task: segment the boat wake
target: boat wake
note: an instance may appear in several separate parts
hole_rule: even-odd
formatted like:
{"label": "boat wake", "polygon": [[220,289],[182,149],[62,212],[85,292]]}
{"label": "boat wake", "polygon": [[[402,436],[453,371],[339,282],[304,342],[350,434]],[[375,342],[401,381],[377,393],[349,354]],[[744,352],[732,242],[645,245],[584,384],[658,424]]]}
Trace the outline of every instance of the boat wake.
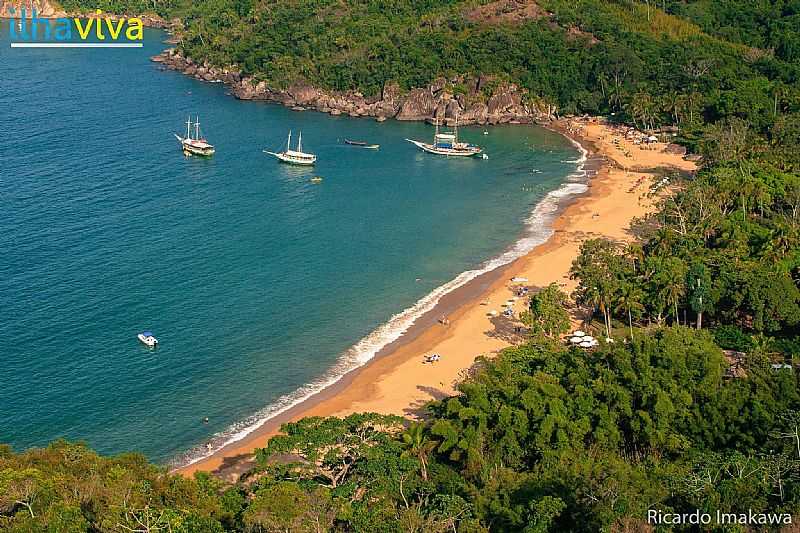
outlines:
{"label": "boat wake", "polygon": [[292,393],[283,396],[262,410],[215,435],[206,443],[190,450],[172,461],[173,466],[187,466],[205,459],[224,447],[244,438],[271,419],[299,404],[339,381],[344,375],[364,365],[371,360],[385,347],[401,337],[420,317],[434,309],[443,296],[459,288],[481,275],[508,264],[547,241],[553,233],[551,225],[565,201],[588,190],[587,173],[584,167],[588,153],[577,141],[571,140],[581,153],[579,158],[568,162],[577,164],[576,170],[568,176],[561,187],[548,193],[534,208],[525,221],[523,236],[504,252],[498,256],[485,262],[476,269],[465,271],[452,280],[438,287],[418,301],[412,306],[393,316],[386,322],[343,353],[333,367],[318,379],[299,388]]}

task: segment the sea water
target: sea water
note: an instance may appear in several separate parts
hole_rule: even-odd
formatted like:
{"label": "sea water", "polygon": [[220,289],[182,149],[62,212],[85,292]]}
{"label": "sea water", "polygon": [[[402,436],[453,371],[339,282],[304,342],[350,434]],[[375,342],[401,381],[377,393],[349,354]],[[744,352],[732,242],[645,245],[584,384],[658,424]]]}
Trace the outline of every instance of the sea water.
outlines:
{"label": "sea water", "polygon": [[[274,104],[236,101],[223,85],[203,83],[161,68],[148,58],[163,49],[164,33],[147,29],[143,49],[10,49],[6,20],[0,32],[0,274],[0,441],[21,449],[61,438],[84,441],[101,452],[141,451],[154,461],[191,461],[208,441],[217,446],[243,435],[257,424],[368,361],[380,348],[396,338],[444,294],[479,274],[519,256],[550,235],[548,227],[560,199],[584,190],[579,151],[560,135],[533,126],[461,128],[461,138],[485,147],[489,160],[448,158],[424,154],[403,139],[431,139],[434,128],[421,123],[385,122],[292,111]],[[173,133],[183,133],[188,116],[199,117],[202,130],[218,152],[211,158],[183,157]],[[261,151],[284,147],[290,129],[319,160],[314,168],[286,167]],[[149,328],[160,339],[153,351],[138,342],[136,334]],[[345,137],[380,144],[377,151],[344,145]]]}

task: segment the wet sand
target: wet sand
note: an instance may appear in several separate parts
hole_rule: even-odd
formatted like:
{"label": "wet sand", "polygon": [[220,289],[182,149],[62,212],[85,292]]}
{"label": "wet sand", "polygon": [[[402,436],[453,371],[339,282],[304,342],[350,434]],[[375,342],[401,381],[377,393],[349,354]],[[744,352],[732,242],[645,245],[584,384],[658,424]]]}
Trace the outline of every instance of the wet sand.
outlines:
{"label": "wet sand", "polygon": [[[230,444],[209,457],[177,470],[187,476],[196,471],[212,471],[224,478],[234,480],[251,467],[253,450],[264,446],[270,436],[276,434],[283,423],[309,416],[344,416],[356,412],[373,412],[414,417],[421,415],[425,403],[455,394],[455,387],[479,356],[492,354],[526,339],[514,329],[520,324],[509,319],[490,316],[489,311],[503,312],[502,304],[515,295],[510,278],[527,277],[525,285],[534,289],[554,282],[570,293],[576,283],[569,279],[569,270],[582,242],[590,238],[604,237],[621,241],[632,240],[628,229],[633,218],[645,215],[652,208],[652,201],[646,194],[658,173],[667,168],[688,172],[695,171],[695,164],[665,150],[665,144],[636,145],[618,130],[593,119],[558,122],[554,128],[582,144],[589,151],[586,167],[591,175],[587,192],[566,203],[553,223],[554,234],[548,241],[512,263],[482,275],[442,298],[433,310],[420,318],[401,338],[387,346],[368,364],[344,376],[339,382],[267,422],[241,440]],[[424,363],[425,355],[440,354],[442,359],[434,364]],[[516,316],[525,308],[522,297],[513,304]],[[448,325],[437,322],[442,315],[447,317]]]}

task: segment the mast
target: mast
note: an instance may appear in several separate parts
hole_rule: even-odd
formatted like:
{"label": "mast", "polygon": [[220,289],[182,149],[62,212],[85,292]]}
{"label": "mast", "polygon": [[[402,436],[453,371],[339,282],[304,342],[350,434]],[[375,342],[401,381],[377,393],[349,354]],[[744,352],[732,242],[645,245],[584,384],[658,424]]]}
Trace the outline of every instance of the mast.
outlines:
{"label": "mast", "polygon": [[302,133],[300,130],[298,138],[298,146],[297,150],[298,152],[302,152],[301,139],[302,141]]}
{"label": "mast", "polygon": [[190,116],[187,120],[187,131],[186,138],[187,140],[191,138],[190,135],[190,131],[191,121]]}
{"label": "mast", "polygon": [[197,116],[196,119],[195,127],[196,133],[196,140],[198,140],[200,139],[199,130],[199,124],[200,126],[199,120],[199,116]]}
{"label": "mast", "polygon": [[287,152],[290,151],[291,132],[291,129],[288,136],[287,145]]}
{"label": "mast", "polygon": [[435,147],[437,143],[437,138],[439,134],[439,118],[437,117],[435,121],[435,134],[433,143]]}
{"label": "mast", "polygon": [[454,130],[454,145],[458,143],[458,129],[457,131],[458,125],[458,111],[456,111],[455,123]]}

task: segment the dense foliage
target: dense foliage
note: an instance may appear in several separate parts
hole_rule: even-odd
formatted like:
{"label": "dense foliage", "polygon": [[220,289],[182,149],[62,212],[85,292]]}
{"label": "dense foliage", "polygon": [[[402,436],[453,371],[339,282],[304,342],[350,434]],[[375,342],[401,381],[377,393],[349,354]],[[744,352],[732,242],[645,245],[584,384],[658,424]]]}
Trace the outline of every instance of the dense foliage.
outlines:
{"label": "dense foliage", "polygon": [[641,524],[649,507],[686,512],[696,509],[800,513],[800,458],[795,443],[800,421],[800,393],[794,371],[773,371],[757,350],[746,357],[746,375],[732,380],[724,377],[728,363],[708,332],[677,326],[653,330],[629,343],[609,344],[591,353],[541,337],[482,363],[474,376],[460,385],[460,395],[431,405],[428,422],[406,426],[396,417],[360,413],[346,418],[310,418],[289,425],[259,453],[257,470],[239,485],[228,485],[202,474],[193,480],[167,475],[135,455],[103,459],[81,446],[62,443],[16,455],[5,449],[0,455],[0,523],[13,531],[186,531],[326,531],[334,529],[360,531],[595,531],[612,525]]}
{"label": "dense foliage", "polygon": [[[469,16],[482,1],[208,1],[153,4],[152,10],[184,18],[183,46],[192,54],[221,64],[236,63],[249,72],[281,84],[298,79],[338,89],[358,88],[375,94],[388,79],[412,88],[443,74],[466,73],[490,75],[524,84],[532,96],[559,103],[562,110],[606,113],[641,126],[678,125],[682,141],[703,154],[703,167],[693,179],[675,179],[655,214],[635,225],[639,241],[627,245],[600,239],[586,241],[571,270],[578,287],[571,296],[598,337],[611,339],[592,351],[566,346],[559,338],[568,328],[567,297],[555,284],[535,294],[523,319],[531,339],[489,360],[481,360],[453,397],[431,404],[424,423],[368,413],[344,418],[311,418],[289,424],[258,453],[256,469],[235,485],[201,474],[191,480],[169,475],[134,454],[103,459],[81,445],[62,443],[19,453],[0,447],[0,529],[15,531],[460,531],[617,531],[642,529],[648,508],[669,511],[784,512],[800,517],[800,385],[794,364],[800,354],[800,116],[797,1],[747,2],[743,0],[641,1],[541,0],[538,4],[550,13],[513,24]],[[128,0],[108,0],[101,8],[120,12],[144,9]]]}
{"label": "dense foliage", "polygon": [[[181,17],[180,46],[189,56],[223,66],[232,65],[279,88],[299,81],[334,90],[356,90],[376,96],[387,82],[396,82],[404,89],[425,86],[439,76],[481,75],[483,97],[502,81],[513,81],[528,90],[529,99],[553,104],[562,113],[609,114],[642,127],[680,126],[682,142],[694,149],[709,125],[734,117],[744,120],[754,132],[764,135],[764,142],[783,148],[781,165],[798,168],[798,156],[792,148],[800,138],[800,4],[795,0],[753,2],[748,0],[656,1],[538,0],[534,2],[471,0],[412,1],[336,0],[104,0],[89,4],[86,0],[65,0],[63,4],[71,9],[100,7],[108,11],[129,12],[154,11],[165,17]],[[451,89],[456,92],[469,90],[457,83]]]}

